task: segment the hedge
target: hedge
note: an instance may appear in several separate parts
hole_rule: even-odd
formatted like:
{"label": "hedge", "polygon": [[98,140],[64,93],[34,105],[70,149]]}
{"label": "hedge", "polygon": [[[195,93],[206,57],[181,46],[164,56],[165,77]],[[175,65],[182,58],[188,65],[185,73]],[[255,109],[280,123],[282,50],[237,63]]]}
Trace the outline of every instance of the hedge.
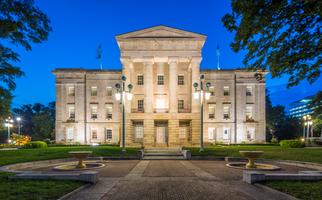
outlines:
{"label": "hedge", "polygon": [[280,145],[281,147],[292,148],[301,148],[305,147],[305,146],[304,142],[303,142],[299,140],[282,140],[280,141]]}
{"label": "hedge", "polygon": [[33,141],[31,142],[30,142],[24,145],[26,146],[23,147],[28,148],[44,148],[48,147],[47,143],[46,143],[42,141]]}

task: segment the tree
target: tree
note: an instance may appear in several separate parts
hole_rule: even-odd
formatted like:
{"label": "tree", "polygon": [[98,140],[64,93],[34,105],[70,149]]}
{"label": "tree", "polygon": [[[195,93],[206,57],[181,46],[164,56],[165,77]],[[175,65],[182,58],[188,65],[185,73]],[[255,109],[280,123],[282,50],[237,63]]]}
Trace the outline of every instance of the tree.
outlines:
{"label": "tree", "polygon": [[313,119],[313,128],[315,132],[320,133],[321,133],[322,136],[322,91],[319,91],[313,98],[310,104],[309,105],[310,108],[313,109],[313,115],[312,113]]}
{"label": "tree", "polygon": [[[55,120],[55,102],[51,102],[47,105],[45,105],[38,103],[36,103],[32,105],[28,104],[27,105],[23,105],[19,108],[14,108],[13,111],[14,116],[18,116],[21,117],[22,121],[21,133],[27,135],[31,136],[32,140],[39,140],[48,139],[46,138],[52,139],[54,138]],[[15,127],[14,131],[17,132],[17,127]]]}
{"label": "tree", "polygon": [[301,125],[300,120],[296,118],[292,118],[286,115],[285,108],[285,107],[280,105],[274,106],[272,104],[269,96],[269,92],[267,90],[266,95],[266,126],[267,140],[269,141],[273,138],[275,138],[279,140],[286,139],[290,139],[297,138],[301,136]]}
{"label": "tree", "polygon": [[268,67],[271,73],[272,77],[280,77],[284,74],[289,74],[288,87],[296,85],[302,80],[306,79],[309,83],[313,83],[321,74],[322,58],[322,15],[322,0],[282,0],[278,1],[270,0],[232,0],[232,13],[225,15],[222,19],[225,27],[231,32],[235,33],[234,41],[231,44],[231,48],[236,52],[243,50],[247,52],[243,62],[248,69],[253,70],[264,70]]}
{"label": "tree", "polygon": [[[9,115],[10,106],[12,97],[12,91],[16,88],[15,79],[24,75],[24,74],[18,66],[12,64],[19,61],[19,55],[9,47],[10,45],[21,46],[28,51],[32,50],[31,43],[40,43],[45,40],[47,40],[48,34],[51,31],[50,22],[47,16],[35,6],[33,0],[0,0],[0,51],[0,121]],[[9,44],[6,46],[3,44]]]}

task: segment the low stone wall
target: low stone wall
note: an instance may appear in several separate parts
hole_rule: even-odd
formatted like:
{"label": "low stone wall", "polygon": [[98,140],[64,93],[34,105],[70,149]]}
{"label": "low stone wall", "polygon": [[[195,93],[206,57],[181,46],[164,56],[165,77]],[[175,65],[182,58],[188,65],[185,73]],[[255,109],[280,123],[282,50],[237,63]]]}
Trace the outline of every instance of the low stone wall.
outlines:
{"label": "low stone wall", "polygon": [[310,171],[305,172],[307,173],[292,174],[272,173],[264,173],[256,171],[243,171],[243,181],[248,183],[253,184],[257,182],[269,181],[272,180],[290,180],[309,181],[315,181],[322,180],[322,174],[316,173],[310,173]]}

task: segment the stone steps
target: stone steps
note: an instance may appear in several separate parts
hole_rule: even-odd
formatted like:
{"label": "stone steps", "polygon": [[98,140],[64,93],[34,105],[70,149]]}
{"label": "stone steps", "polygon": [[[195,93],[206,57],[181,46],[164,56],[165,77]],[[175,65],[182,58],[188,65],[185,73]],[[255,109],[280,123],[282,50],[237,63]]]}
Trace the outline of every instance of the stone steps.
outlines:
{"label": "stone steps", "polygon": [[146,160],[184,160],[184,157],[182,153],[181,148],[173,147],[169,148],[171,147],[161,148],[156,147],[152,148],[148,148],[144,149],[144,154],[143,159]]}

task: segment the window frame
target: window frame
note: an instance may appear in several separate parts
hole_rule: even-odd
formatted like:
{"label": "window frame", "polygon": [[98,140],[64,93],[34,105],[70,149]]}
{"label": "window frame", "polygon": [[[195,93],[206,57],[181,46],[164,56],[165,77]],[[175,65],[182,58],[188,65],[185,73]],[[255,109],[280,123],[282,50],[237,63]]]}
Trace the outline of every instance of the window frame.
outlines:
{"label": "window frame", "polygon": [[[70,127],[66,129],[66,140],[70,142],[73,141],[74,141],[74,128],[72,127]],[[70,137],[71,136],[73,137]]]}
{"label": "window frame", "polygon": [[[92,104],[90,107],[91,111],[90,109],[91,119],[97,119],[98,117],[98,105],[96,104]],[[93,109],[96,108],[96,112],[97,113],[93,113]],[[96,114],[96,117],[92,117],[95,115],[93,114]]]}
{"label": "window frame", "polygon": [[[97,140],[98,138],[98,128],[91,128],[91,140]],[[96,136],[94,139],[93,135],[94,137],[93,132],[96,132]]]}
{"label": "window frame", "polygon": [[[98,90],[97,86],[91,86],[91,96],[94,97],[98,96]],[[95,88],[95,89],[94,90],[94,88]]]}
{"label": "window frame", "polygon": [[[75,96],[75,86],[68,86],[68,96],[73,97]],[[74,92],[71,92],[71,88],[72,90]]]}
{"label": "window frame", "polygon": [[[230,119],[230,106],[223,106],[223,118],[226,119]],[[227,113],[224,111],[227,110]],[[225,109],[226,108],[228,109]]]}
{"label": "window frame", "polygon": [[181,75],[181,74],[177,76],[178,82],[177,80],[177,85],[185,85],[185,82],[184,77],[185,79],[184,75]]}
{"label": "window frame", "polygon": [[[231,133],[231,128],[227,127],[224,127],[223,130],[223,140],[229,140],[230,138],[230,133],[231,135],[230,131]],[[227,134],[225,134],[225,131],[227,131]]]}
{"label": "window frame", "polygon": [[[113,117],[113,103],[106,103],[105,106],[105,115],[106,119],[112,119]],[[109,111],[110,108],[110,113]]]}
{"label": "window frame", "polygon": [[185,108],[184,100],[180,99],[179,99],[177,103],[178,103],[177,107],[178,105],[178,110],[184,110]]}
{"label": "window frame", "polygon": [[137,110],[140,111],[144,111],[144,100],[142,99],[138,99],[137,102]]}
{"label": "window frame", "polygon": [[158,74],[157,77],[157,85],[164,85],[164,75],[162,74]]}
{"label": "window frame", "polygon": [[[113,129],[111,128],[106,128],[105,131],[105,135],[106,141],[109,141],[113,140]],[[107,136],[109,136],[109,132],[107,131],[110,131],[110,138]]]}
{"label": "window frame", "polygon": [[230,87],[228,86],[224,86],[223,89],[223,96],[230,96]]}
{"label": "window frame", "polygon": [[106,89],[106,95],[110,97],[113,96],[113,88],[111,86],[107,86]]}
{"label": "window frame", "polygon": [[[75,119],[75,105],[74,104],[70,104],[69,106],[68,104],[68,119]],[[73,115],[72,117],[71,107],[73,111]]]}
{"label": "window frame", "polygon": [[[216,118],[215,113],[216,115],[216,104],[214,103],[208,103],[208,118],[211,119],[215,119]],[[213,106],[213,112],[210,112],[210,107]]]}
{"label": "window frame", "polygon": [[[138,74],[137,77],[137,85],[144,85],[144,75],[140,74]],[[141,78],[142,78],[142,79],[141,80]]]}

